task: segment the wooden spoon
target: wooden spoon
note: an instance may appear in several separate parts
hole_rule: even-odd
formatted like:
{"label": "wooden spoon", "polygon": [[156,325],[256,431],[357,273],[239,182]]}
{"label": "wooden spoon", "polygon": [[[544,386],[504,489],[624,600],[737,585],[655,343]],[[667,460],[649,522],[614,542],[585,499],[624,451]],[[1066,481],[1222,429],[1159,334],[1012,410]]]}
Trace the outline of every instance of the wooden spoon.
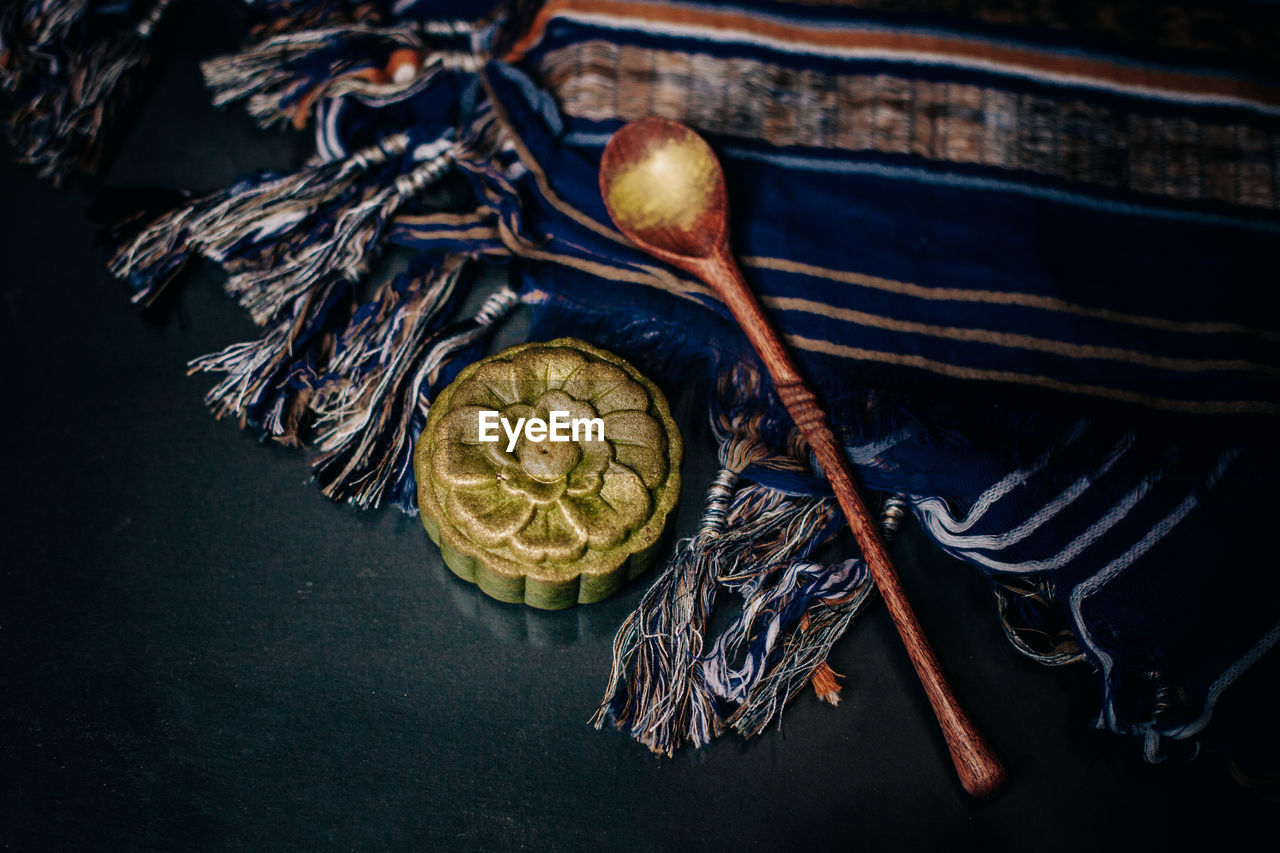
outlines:
{"label": "wooden spoon", "polygon": [[644,251],[703,280],[722,298],[768,369],[781,400],[804,435],[832,486],[939,722],[962,785],[973,797],[988,798],[999,792],[1005,781],[1005,769],[954,695],[908,601],[875,524],[857,490],[845,456],[830,427],[827,414],[801,376],[794,361],[742,275],[728,248],[726,190],[721,166],[708,144],[686,125],[660,118],[647,118],[627,124],[615,133],[603,152],[599,184],[609,214],[622,233]]}

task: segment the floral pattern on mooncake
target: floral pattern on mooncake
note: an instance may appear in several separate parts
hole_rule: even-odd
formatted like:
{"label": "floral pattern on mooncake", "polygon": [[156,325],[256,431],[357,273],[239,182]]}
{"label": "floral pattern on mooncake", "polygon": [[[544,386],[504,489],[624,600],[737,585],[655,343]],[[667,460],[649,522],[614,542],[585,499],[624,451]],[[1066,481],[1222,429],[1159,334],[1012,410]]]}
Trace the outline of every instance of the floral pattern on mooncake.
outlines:
{"label": "floral pattern on mooncake", "polygon": [[[497,598],[550,609],[604,599],[647,565],[679,493],[682,443],[665,399],[655,385],[619,357],[571,338],[516,346],[467,367],[435,401],[414,455],[422,520],[453,571]],[[550,424],[556,412],[561,420],[560,434],[570,436],[569,441],[532,440],[522,429],[513,447],[508,429],[533,417]],[[489,441],[481,440],[482,417],[489,417]],[[603,436],[586,425],[594,419],[603,426]]]}

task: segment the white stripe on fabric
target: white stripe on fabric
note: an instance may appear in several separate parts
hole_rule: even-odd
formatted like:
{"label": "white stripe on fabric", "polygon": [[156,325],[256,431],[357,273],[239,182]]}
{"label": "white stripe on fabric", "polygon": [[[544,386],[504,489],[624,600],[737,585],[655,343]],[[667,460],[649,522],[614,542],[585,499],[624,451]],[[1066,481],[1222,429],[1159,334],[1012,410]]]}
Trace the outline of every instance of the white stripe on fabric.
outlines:
{"label": "white stripe on fabric", "polygon": [[941,544],[969,549],[1001,550],[1025,539],[1088,491],[1105,474],[1133,447],[1137,437],[1130,432],[1111,450],[1095,470],[1082,476],[1056,497],[1017,526],[1000,533],[958,536],[942,530],[936,538]]}
{"label": "white stripe on fabric", "polygon": [[[1170,513],[1153,526],[1142,538],[1109,564],[1073,589],[1070,599],[1070,611],[1078,635],[1101,668],[1104,684],[1108,684],[1114,663],[1110,655],[1097,644],[1082,615],[1083,604],[1172,531],[1200,503],[1200,493],[1213,487],[1240,453],[1233,449],[1223,453],[1206,478],[1204,485],[1186,498]],[[1117,723],[1114,706],[1109,703],[1103,710],[1109,728],[1116,729]]]}
{"label": "white stripe on fabric", "polygon": [[931,532],[941,541],[941,532],[963,533],[977,523],[996,502],[1047,465],[1058,450],[1074,443],[1087,431],[1088,423],[1082,419],[1075,423],[1047,450],[1035,462],[1031,468],[1017,469],[992,485],[975,500],[962,520],[955,519],[944,501],[940,498],[925,498],[916,503],[916,509],[926,520]]}
{"label": "white stripe on fabric", "polygon": [[1093,544],[1127,516],[1150,492],[1154,485],[1161,480],[1176,461],[1180,451],[1175,448],[1166,455],[1159,468],[1147,475],[1113,507],[1098,520],[1051,558],[1016,563],[999,561],[966,548],[946,547],[948,551],[968,561],[998,572],[1038,572],[1060,569]]}
{"label": "white stripe on fabric", "polygon": [[346,148],[342,142],[338,128],[338,120],[342,107],[341,99],[321,99],[317,107],[316,120],[316,143],[317,153],[326,162],[344,158],[346,154]]}
{"label": "white stripe on fabric", "polygon": [[904,429],[882,440],[861,445],[846,447],[846,452],[851,461],[860,465],[869,465],[875,463],[883,453],[906,440],[910,435],[909,431]]}
{"label": "white stripe on fabric", "polygon": [[1228,687],[1245,671],[1265,655],[1280,639],[1280,624],[1276,624],[1259,642],[1236,661],[1213,682],[1206,697],[1204,714],[1196,720],[1179,727],[1160,732],[1161,734],[1178,739],[1185,739],[1198,733],[1209,723],[1215,706],[1222,692]]}

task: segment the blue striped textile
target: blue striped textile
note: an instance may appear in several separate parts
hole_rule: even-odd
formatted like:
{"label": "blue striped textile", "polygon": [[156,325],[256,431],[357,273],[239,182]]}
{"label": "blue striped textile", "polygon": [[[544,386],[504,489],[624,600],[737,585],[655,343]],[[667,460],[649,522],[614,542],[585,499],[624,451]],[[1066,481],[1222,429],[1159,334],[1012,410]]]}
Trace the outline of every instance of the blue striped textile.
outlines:
{"label": "blue striped textile", "polygon": [[[864,484],[907,496],[918,519],[940,547],[1003,581],[1035,582],[1067,620],[1079,652],[1100,673],[1101,727],[1142,736],[1153,760],[1168,740],[1198,736],[1224,686],[1280,637],[1276,579],[1263,562],[1275,455],[1265,438],[1277,412],[1280,327],[1268,309],[1279,225],[1274,159],[1257,172],[1258,190],[1213,194],[1204,173],[1192,194],[1177,175],[1173,127],[1204,150],[1213,128],[1234,127],[1235,138],[1280,139],[1275,88],[1246,103],[1178,91],[1120,91],[1103,79],[1053,80],[1035,71],[920,62],[914,56],[824,56],[742,35],[708,34],[732,15],[785,14],[788,24],[818,17],[822,31],[920,32],[1021,47],[1059,62],[1100,56],[1121,69],[1148,62],[1170,78],[1182,73],[1275,85],[1252,69],[1195,67],[1187,50],[1176,65],[1069,42],[1066,34],[836,9],[778,4],[692,4],[706,27],[673,33],[646,17],[648,3],[559,3],[518,56],[488,64],[475,99],[509,133],[492,174],[478,177],[479,193],[519,258],[525,300],[552,315],[547,328],[592,328],[601,342],[652,364],[663,348],[743,355],[724,308],[705,287],[631,249],[613,234],[595,183],[603,143],[623,120],[658,111],[703,129],[725,164],[734,226],[732,241],[749,278],[830,400]],[[831,92],[833,76],[904,92],[896,112],[938,125],[958,97],[940,98],[938,88],[982,93],[967,124],[1026,146],[1026,134],[989,132],[1001,123],[1046,113],[1042,136],[1111,133],[1130,161],[1075,164],[1061,150],[1043,162],[986,148],[952,151],[934,139],[853,149],[835,134],[799,141],[785,114],[847,118],[820,99],[788,104],[799,79],[808,92]],[[1140,135],[1158,127],[1159,178],[1142,179]],[[708,70],[653,83],[660,73],[646,59]],[[712,59],[730,63],[744,91],[762,103],[749,106]],[[778,124],[772,140],[751,120],[724,115],[736,108]],[[1227,153],[1239,181],[1251,156],[1242,146]]]}
{"label": "blue striped textile", "polygon": [[[609,223],[596,182],[602,146],[622,122],[656,113],[702,130],[724,163],[733,220],[731,241],[748,277],[819,389],[865,486],[901,496],[941,548],[988,573],[1016,645],[1046,662],[1086,659],[1100,675],[1100,727],[1140,736],[1153,760],[1173,741],[1195,741],[1226,686],[1280,638],[1280,580],[1270,566],[1280,333],[1273,297],[1280,216],[1280,12],[1269,4],[1104,3],[1087,0],[1012,2],[557,0],[512,3],[485,17],[489,4],[296,2],[254,4],[311,47],[271,66],[270,51],[246,54],[214,89],[260,74],[251,109],[263,124],[314,122],[322,180],[282,179],[320,199],[303,215],[237,224],[235,252],[215,258],[234,272],[335,239],[337,208],[367,197],[346,276],[356,276],[379,238],[422,252],[513,261],[521,300],[537,312],[536,336],[572,333],[621,352],[678,393],[709,388],[716,370],[755,362],[724,307],[706,286],[634,249]],[[367,167],[369,149],[402,132],[409,141],[384,168],[408,171],[446,157],[469,181],[475,204],[449,214],[424,213]],[[759,598],[796,618],[827,585],[845,595],[866,578],[850,563],[828,575],[808,562],[773,567],[782,585]],[[756,464],[739,473],[753,495],[761,489],[802,501],[828,496],[821,476]],[[421,83],[393,84],[379,74],[393,45],[428,48]],[[128,272],[138,294],[150,294],[195,247],[190,242]],[[274,413],[305,405],[301,386],[283,398],[269,376],[244,380]],[[306,369],[287,374],[296,386],[344,381],[324,366],[325,350],[309,342]],[[293,352],[300,316],[260,317]],[[1069,635],[1048,652],[1033,643],[1056,619]],[[419,426],[431,383],[409,387]],[[428,290],[411,281],[385,301],[416,299]],[[741,690],[742,672],[723,678],[721,699]],[[342,334],[342,311],[315,321]],[[785,424],[778,401],[755,401]],[[264,212],[288,202],[265,192]],[[488,319],[465,333],[471,347]],[[319,271],[309,287],[334,287]]]}

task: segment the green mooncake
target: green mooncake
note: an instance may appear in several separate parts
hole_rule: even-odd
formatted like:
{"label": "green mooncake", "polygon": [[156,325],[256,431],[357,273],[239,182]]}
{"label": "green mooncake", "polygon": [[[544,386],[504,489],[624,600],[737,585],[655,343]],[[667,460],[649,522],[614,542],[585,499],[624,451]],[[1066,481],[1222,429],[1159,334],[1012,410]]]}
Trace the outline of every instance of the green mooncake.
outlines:
{"label": "green mooncake", "polygon": [[576,339],[565,338],[515,346],[468,366],[435,400],[414,454],[421,521],[451,570],[495,598],[548,610],[606,599],[651,562],[679,493],[682,441],[667,402],[656,386],[623,359]]}

